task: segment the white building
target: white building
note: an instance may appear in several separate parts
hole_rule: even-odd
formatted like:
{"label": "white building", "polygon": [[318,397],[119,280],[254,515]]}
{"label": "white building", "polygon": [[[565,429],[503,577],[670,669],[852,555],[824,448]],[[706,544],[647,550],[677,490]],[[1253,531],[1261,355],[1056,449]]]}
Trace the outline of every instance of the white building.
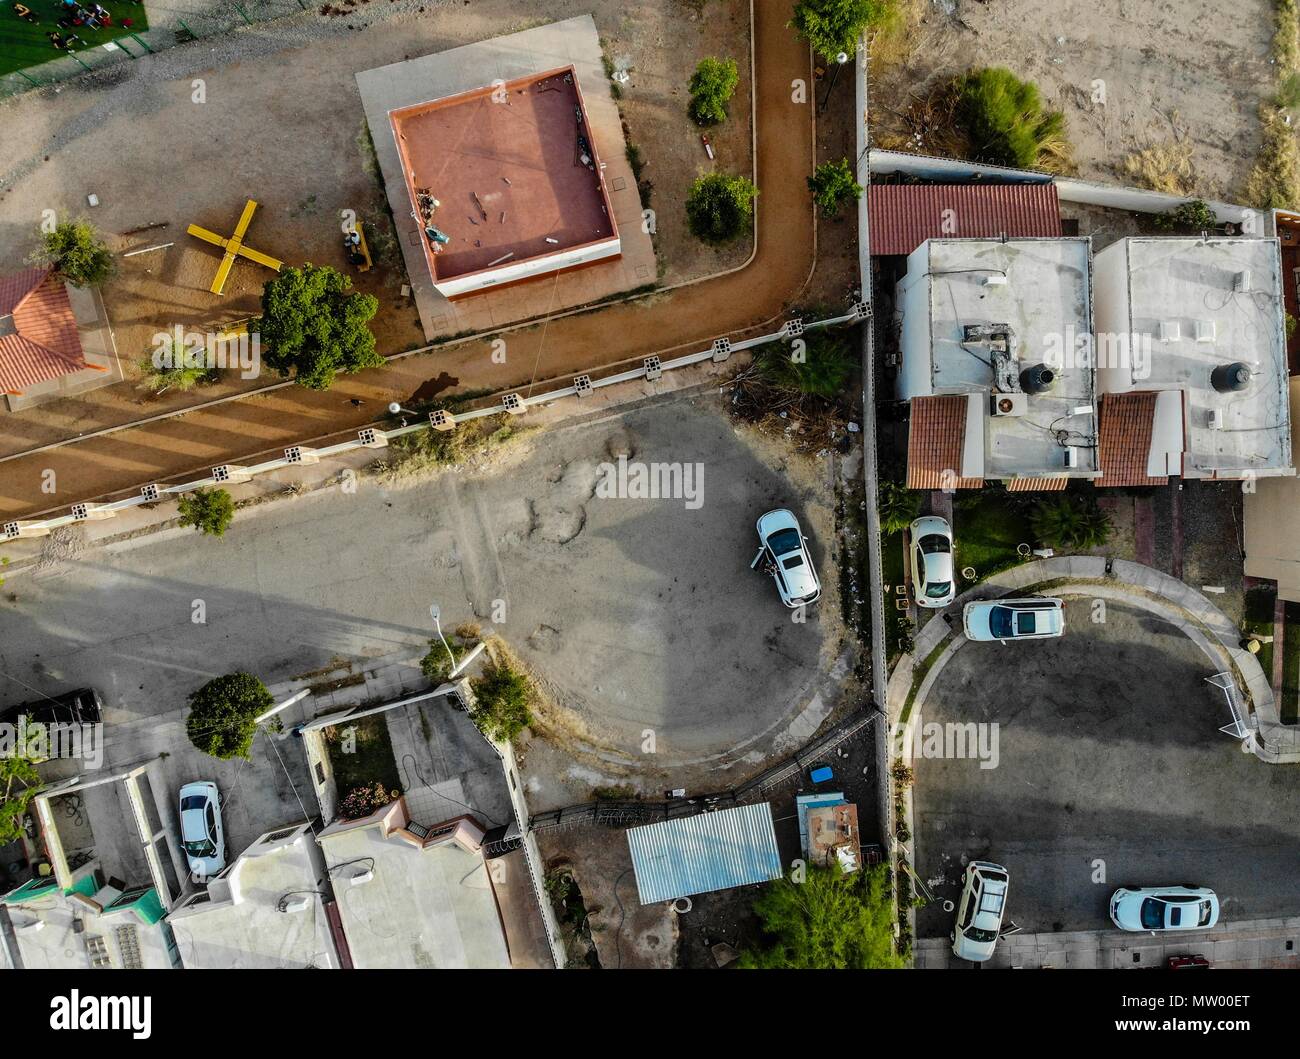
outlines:
{"label": "white building", "polygon": [[1097,253],[1094,262],[1097,386],[1101,394],[1101,486],[1163,484],[1170,475],[1201,479],[1236,479],[1293,474],[1280,249],[1277,239],[1157,237],[1124,239]]}
{"label": "white building", "polygon": [[929,239],[907,257],[907,273],[896,287],[896,310],[901,316],[898,398],[911,402],[908,465],[908,487],[922,489],[973,488],[992,478],[1006,482],[1009,489],[1064,489],[1069,479],[1098,477],[1094,376],[1088,350],[1092,326],[1091,243],[1086,237],[995,239]]}
{"label": "white building", "polygon": [[327,914],[330,889],[324,858],[306,822],[263,834],[203,890],[186,898],[168,915],[181,960],[186,968],[302,968],[337,969],[340,965]]}

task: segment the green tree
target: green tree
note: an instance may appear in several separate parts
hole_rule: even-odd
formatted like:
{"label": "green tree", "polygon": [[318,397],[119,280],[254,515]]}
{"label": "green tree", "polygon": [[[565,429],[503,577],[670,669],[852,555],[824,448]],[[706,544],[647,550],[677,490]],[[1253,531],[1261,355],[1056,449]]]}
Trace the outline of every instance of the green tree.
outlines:
{"label": "green tree", "polygon": [[782,391],[831,399],[840,395],[851,377],[856,361],[844,337],[820,330],[806,332],[799,345],[778,342],[766,344],[758,352],[757,365],[762,377],[772,386]]}
{"label": "green tree", "polygon": [[707,243],[720,244],[734,241],[751,225],[753,214],[753,202],[758,190],[745,176],[711,173],[697,178],[689,190],[686,205],[688,227],[696,237]]}
{"label": "green tree", "polygon": [[736,61],[731,58],[706,57],[700,61],[689,83],[691,98],[688,110],[691,117],[698,125],[709,126],[720,124],[727,118],[727,104],[733,96],[739,81],[739,73]]}
{"label": "green tree", "polygon": [[239,757],[249,760],[251,746],[257,727],[254,719],[274,706],[274,700],[262,681],[249,673],[237,672],[210,680],[187,697],[191,710],[186,721],[187,734],[192,744],[205,753],[223,760]]}
{"label": "green tree", "polygon": [[841,52],[852,56],[856,53],[859,39],[866,31],[883,25],[893,14],[893,0],[801,0],[796,5],[790,26],[810,43],[814,51],[823,57],[832,60]]}
{"label": "green tree", "polygon": [[187,391],[199,385],[215,381],[218,376],[217,370],[207,367],[204,361],[203,350],[193,350],[169,336],[165,342],[139,361],[143,387],[158,395],[169,389]]}
{"label": "green tree", "polygon": [[899,533],[908,527],[919,515],[921,499],[921,494],[917,491],[907,488],[903,483],[883,478],[878,485],[878,509],[883,531],[887,534]]}
{"label": "green tree", "polygon": [[813,175],[806,180],[815,202],[827,217],[835,215],[844,204],[857,201],[864,190],[856,181],[854,172],[847,158],[836,161],[827,161],[817,166]]}
{"label": "green tree", "polygon": [[264,362],[285,377],[295,371],[297,383],[316,390],[328,389],[338,372],[351,373],[385,363],[375,349],[375,337],[367,325],[377,312],[378,301],[373,295],[351,292],[351,279],[331,267],[307,264],[297,268],[286,268],[266,284],[262,296],[262,316],[248,323],[250,334],[259,334]]}
{"label": "green tree", "polygon": [[456,636],[447,637],[446,647],[441,639],[429,639],[429,650],[421,660],[420,666],[423,674],[433,685],[438,686],[447,681],[453,668],[452,659],[448,653],[448,647],[458,665],[470,648]]}
{"label": "green tree", "polygon": [[53,231],[43,233],[41,246],[32,256],[33,263],[53,268],[58,276],[77,288],[101,286],[117,271],[113,256],[99,232],[88,220],[80,219],[59,223]]}
{"label": "green tree", "polygon": [[955,114],[970,141],[975,160],[993,164],[1025,169],[1037,167],[1047,154],[1063,154],[1068,148],[1065,142],[1065,117],[1060,111],[1044,110],[1037,86],[1032,82],[1022,81],[1009,70],[1001,67],[992,67],[974,71],[958,79],[955,84],[957,95]]}
{"label": "green tree", "polygon": [[235,508],[233,499],[226,489],[204,489],[200,488],[191,493],[182,495],[178,503],[181,525],[192,526],[205,535],[222,536],[233,520]]}
{"label": "green tree", "polygon": [[764,935],[761,945],[742,954],[741,967],[765,969],[862,969],[902,968],[905,962],[895,951],[893,933],[893,910],[887,866],[881,864],[848,875],[836,867],[810,866],[804,882],[796,883],[788,876],[766,887],[752,905]]}
{"label": "green tree", "polygon": [[1200,199],[1192,199],[1179,205],[1172,210],[1153,216],[1153,223],[1159,229],[1169,231],[1179,230],[1193,232],[1212,230],[1217,226],[1218,221],[1213,209]]}
{"label": "green tree", "polygon": [[1109,516],[1099,508],[1093,499],[1067,493],[1037,501],[1030,514],[1030,526],[1037,540],[1047,547],[1082,550],[1099,547],[1108,540],[1112,527]]}
{"label": "green tree", "polygon": [[28,758],[17,754],[0,755],[0,845],[16,840],[24,833],[23,820],[32,799],[41,787],[41,781],[34,762]]}
{"label": "green tree", "polygon": [[489,738],[504,742],[513,738],[532,722],[531,708],[535,700],[535,691],[527,676],[515,670],[502,661],[486,665],[482,675],[470,680],[476,703],[470,717]]}

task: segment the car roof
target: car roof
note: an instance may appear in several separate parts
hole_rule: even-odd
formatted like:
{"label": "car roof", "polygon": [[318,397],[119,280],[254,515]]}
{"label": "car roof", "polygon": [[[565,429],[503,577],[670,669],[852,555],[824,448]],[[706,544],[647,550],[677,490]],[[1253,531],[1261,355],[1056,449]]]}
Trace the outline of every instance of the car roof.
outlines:
{"label": "car roof", "polygon": [[800,523],[789,509],[774,509],[763,514],[759,519],[757,525],[758,533],[765,539],[772,534],[782,529],[792,528],[798,531]]}

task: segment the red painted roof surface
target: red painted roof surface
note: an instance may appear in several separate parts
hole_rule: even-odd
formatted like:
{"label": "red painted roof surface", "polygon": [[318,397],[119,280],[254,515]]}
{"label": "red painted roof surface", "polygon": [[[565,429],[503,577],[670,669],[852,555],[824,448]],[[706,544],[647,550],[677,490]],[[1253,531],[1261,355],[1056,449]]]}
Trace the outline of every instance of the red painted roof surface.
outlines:
{"label": "red painted roof surface", "polygon": [[943,395],[912,398],[908,447],[907,488],[924,490],[978,488],[983,486],[982,478],[960,478],[968,402],[965,395]]}
{"label": "red painted roof surface", "polygon": [[1014,478],[1007,482],[1006,487],[1008,491],[1028,492],[1055,491],[1064,491],[1067,487],[1068,481],[1066,477],[1054,476],[1056,477],[1030,477]]}
{"label": "red painted roof surface", "polygon": [[909,254],[929,238],[1049,237],[1061,237],[1059,202],[1054,183],[1035,184],[975,185],[870,185],[868,192],[871,255],[876,256]]}
{"label": "red painted roof surface", "polygon": [[1146,474],[1153,431],[1157,392],[1105,393],[1100,404],[1099,459],[1102,475],[1094,484],[1104,487],[1162,485],[1168,482],[1167,476],[1151,477]]}
{"label": "red painted roof surface", "polygon": [[36,268],[0,278],[0,391],[17,394],[32,385],[87,368],[75,319],[65,286],[47,269]]}

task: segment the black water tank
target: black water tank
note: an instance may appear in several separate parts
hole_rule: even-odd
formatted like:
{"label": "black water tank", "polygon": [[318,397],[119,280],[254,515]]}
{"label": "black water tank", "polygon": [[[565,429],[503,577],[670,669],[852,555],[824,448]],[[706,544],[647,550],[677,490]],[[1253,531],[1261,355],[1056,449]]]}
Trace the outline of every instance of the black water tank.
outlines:
{"label": "black water tank", "polygon": [[1055,381],[1055,372],[1045,364],[1039,363],[1023,370],[1019,377],[1022,390],[1027,394],[1039,394],[1047,391]]}
{"label": "black water tank", "polygon": [[1214,389],[1221,393],[1241,391],[1248,387],[1251,376],[1250,366],[1240,362],[1236,362],[1219,366],[1212,371],[1211,380]]}

